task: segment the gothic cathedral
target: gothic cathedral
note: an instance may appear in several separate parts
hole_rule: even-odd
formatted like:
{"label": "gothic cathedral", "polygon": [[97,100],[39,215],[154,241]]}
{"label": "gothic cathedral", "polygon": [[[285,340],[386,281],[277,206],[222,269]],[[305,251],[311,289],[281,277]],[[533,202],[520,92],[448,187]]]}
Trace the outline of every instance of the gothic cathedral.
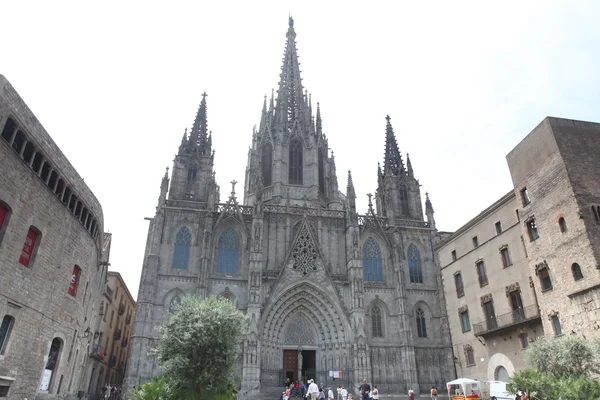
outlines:
{"label": "gothic cathedral", "polygon": [[238,366],[242,395],[251,396],[262,388],[279,387],[287,376],[291,381],[314,378],[319,384],[356,388],[365,377],[383,393],[406,393],[409,387],[426,393],[432,386],[443,387],[454,375],[454,365],[440,276],[433,249],[438,237],[430,201],[426,197],[424,221],[419,181],[415,178],[410,159],[402,160],[389,117],[386,124],[384,162],[377,170],[378,188],[363,215],[355,207],[355,189],[349,171],[345,195],[339,190],[334,159],[323,130],[319,105],[314,113],[310,95],[302,88],[293,21],[290,17],[279,89],[269,102],[265,99],[258,128],[254,129],[246,167],[243,202],[238,201],[235,184],[223,203],[213,170],[212,137],[207,128],[206,98],[204,94],[190,133],[185,132],[170,174],[163,176],[156,213],[150,223],[137,304],[131,354],[127,374],[127,387],[136,386],[160,373],[153,357],[148,355],[157,334],[156,326],[163,324],[174,305],[185,295],[226,297],[248,315],[249,331]]}

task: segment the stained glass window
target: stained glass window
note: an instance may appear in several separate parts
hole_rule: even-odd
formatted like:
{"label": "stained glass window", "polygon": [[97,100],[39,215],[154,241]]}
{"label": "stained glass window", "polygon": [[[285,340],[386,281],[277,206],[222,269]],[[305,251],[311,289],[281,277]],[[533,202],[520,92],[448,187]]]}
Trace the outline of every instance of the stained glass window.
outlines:
{"label": "stained glass window", "polygon": [[273,151],[271,143],[266,143],[262,148],[261,160],[262,172],[263,186],[270,186],[272,183],[272,161]]}
{"label": "stained glass window", "polygon": [[423,278],[420,253],[414,244],[410,244],[408,248],[408,260],[410,283],[423,283]]}
{"label": "stained glass window", "polygon": [[365,281],[375,281],[382,282],[383,280],[382,253],[379,244],[370,236],[363,245],[363,272]]}
{"label": "stained glass window", "polygon": [[302,143],[298,140],[294,140],[290,143],[289,152],[289,184],[297,184],[301,185],[303,181],[303,148]]}
{"label": "stained glass window", "polygon": [[375,306],[372,310],[372,336],[375,337],[383,337],[383,331],[382,318],[381,311],[379,307]]}
{"label": "stained glass window", "polygon": [[172,315],[174,313],[177,308],[181,303],[181,298],[179,295],[175,295],[171,300],[169,306],[169,311]]}
{"label": "stained glass window", "polygon": [[416,317],[417,329],[418,337],[422,337],[423,338],[427,337],[427,332],[426,325],[425,314],[421,308],[416,309]]}
{"label": "stained glass window", "polygon": [[182,227],[178,232],[176,236],[172,269],[188,269],[189,256],[190,252],[191,242],[191,233],[187,227]]}
{"label": "stained glass window", "polygon": [[239,237],[233,228],[227,228],[220,236],[218,241],[217,256],[217,273],[230,274],[234,274],[238,273],[239,255],[239,251],[240,247],[239,242]]}

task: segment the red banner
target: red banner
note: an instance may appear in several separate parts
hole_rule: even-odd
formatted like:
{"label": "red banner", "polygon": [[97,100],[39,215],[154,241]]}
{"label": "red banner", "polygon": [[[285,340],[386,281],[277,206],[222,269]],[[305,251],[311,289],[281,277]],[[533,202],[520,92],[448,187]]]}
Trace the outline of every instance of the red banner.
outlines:
{"label": "red banner", "polygon": [[37,237],[37,232],[30,228],[25,241],[19,261],[23,265],[26,267],[29,267],[29,265],[33,251],[34,250]]}
{"label": "red banner", "polygon": [[5,207],[1,205],[0,206],[0,228],[1,230],[3,226],[5,221],[8,214],[8,209]]}
{"label": "red banner", "polygon": [[68,294],[72,296],[75,296],[76,294],[78,283],[80,271],[80,269],[78,266],[74,266],[74,267],[71,279],[68,290]]}

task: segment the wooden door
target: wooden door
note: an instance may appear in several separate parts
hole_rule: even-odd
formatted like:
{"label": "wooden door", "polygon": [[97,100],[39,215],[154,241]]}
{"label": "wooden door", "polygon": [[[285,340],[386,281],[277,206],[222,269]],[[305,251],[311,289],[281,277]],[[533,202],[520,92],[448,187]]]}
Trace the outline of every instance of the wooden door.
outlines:
{"label": "wooden door", "polygon": [[284,350],[284,380],[286,376],[293,382],[297,381],[298,359],[298,351],[294,350]]}

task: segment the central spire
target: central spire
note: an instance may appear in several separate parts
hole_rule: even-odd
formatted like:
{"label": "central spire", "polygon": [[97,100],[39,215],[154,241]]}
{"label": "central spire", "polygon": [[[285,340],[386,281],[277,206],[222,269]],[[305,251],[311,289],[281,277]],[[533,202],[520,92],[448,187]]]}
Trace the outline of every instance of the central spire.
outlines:
{"label": "central spire", "polygon": [[405,175],[406,173],[402,157],[399,150],[390,120],[389,114],[386,118],[387,122],[386,127],[386,138],[384,160],[384,166],[383,175]]}
{"label": "central spire", "polygon": [[207,119],[206,97],[207,95],[205,91],[202,95],[202,99],[190,134],[189,142],[191,149],[197,149],[202,154],[204,154],[206,149],[206,144],[208,140]]}
{"label": "central spire", "polygon": [[296,35],[294,28],[294,22],[292,16],[289,19],[289,27],[286,35],[287,39],[280,78],[279,87],[277,92],[276,121],[281,123],[285,122],[292,123],[300,118],[306,105],[306,99],[304,95],[301,78],[295,39]]}

